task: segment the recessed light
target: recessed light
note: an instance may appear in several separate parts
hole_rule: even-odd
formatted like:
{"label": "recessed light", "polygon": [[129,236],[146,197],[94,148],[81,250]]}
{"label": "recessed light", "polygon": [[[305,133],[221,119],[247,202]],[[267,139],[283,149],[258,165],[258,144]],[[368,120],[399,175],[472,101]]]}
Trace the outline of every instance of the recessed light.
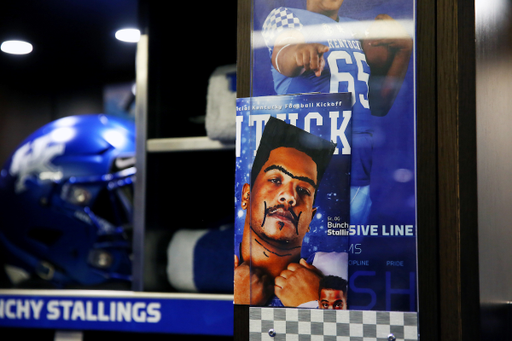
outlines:
{"label": "recessed light", "polygon": [[16,40],[10,40],[8,41],[4,41],[0,46],[1,51],[11,54],[23,55],[32,52],[33,48],[32,44],[29,43],[24,41]]}
{"label": "recessed light", "polygon": [[139,41],[140,37],[140,32],[138,29],[130,28],[126,28],[128,29],[123,29],[119,30],[115,33],[115,37],[119,40],[124,42],[135,43]]}

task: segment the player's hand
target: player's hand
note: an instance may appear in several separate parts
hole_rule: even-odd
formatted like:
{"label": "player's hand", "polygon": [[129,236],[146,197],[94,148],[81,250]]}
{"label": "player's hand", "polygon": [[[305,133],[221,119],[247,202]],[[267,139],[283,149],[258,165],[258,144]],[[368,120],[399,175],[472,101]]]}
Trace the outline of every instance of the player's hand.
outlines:
{"label": "player's hand", "polygon": [[386,14],[380,14],[376,16],[375,20],[366,33],[366,39],[370,40],[372,46],[385,46],[397,50],[397,52],[405,52],[410,53],[413,47],[413,43],[412,39],[401,24],[390,16]]}
{"label": "player's hand", "polygon": [[238,258],[235,254],[235,270],[234,279],[235,283],[234,292],[234,304],[259,305],[263,305],[271,298],[274,292],[274,285],[272,277],[261,270],[257,268],[250,269],[250,265],[245,262],[238,264],[239,262]]}
{"label": "player's hand", "polygon": [[283,270],[279,276],[275,278],[275,294],[285,306],[292,307],[296,307],[303,303],[309,302],[314,300],[318,300],[319,294],[319,284],[320,280],[323,276],[319,270],[314,266],[309,264],[303,259],[301,259],[300,263],[290,263],[287,268],[288,269]]}
{"label": "player's hand", "polygon": [[323,54],[329,51],[329,47],[322,44],[316,43],[311,43],[307,44],[299,44],[295,45],[295,49],[294,56],[298,67],[302,67],[306,71],[313,71],[318,78],[320,76],[325,66],[325,60]]}

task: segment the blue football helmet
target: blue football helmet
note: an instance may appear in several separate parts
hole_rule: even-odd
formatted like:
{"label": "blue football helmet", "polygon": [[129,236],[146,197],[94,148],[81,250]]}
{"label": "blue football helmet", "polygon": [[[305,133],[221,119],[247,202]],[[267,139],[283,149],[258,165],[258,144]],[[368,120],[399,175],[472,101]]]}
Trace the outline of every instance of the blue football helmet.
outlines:
{"label": "blue football helmet", "polygon": [[114,281],[131,281],[131,232],[133,185],[135,178],[135,127],[132,121],[118,117],[99,114],[71,116],[60,119],[43,126],[24,140],[7,161],[0,173],[0,246],[3,250],[6,264],[25,271],[33,278],[47,280],[57,287],[87,287]]}

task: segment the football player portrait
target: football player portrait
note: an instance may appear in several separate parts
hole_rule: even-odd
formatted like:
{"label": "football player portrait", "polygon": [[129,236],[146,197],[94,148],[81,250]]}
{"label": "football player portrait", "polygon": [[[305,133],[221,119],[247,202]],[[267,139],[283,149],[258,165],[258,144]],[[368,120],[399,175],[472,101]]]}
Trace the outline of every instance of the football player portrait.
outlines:
{"label": "football player portrait", "polygon": [[352,147],[351,192],[351,224],[366,224],[371,207],[370,188],[372,163],[373,133],[372,116],[385,116],[390,109],[400,89],[407,71],[413,47],[413,41],[401,24],[386,14],[379,14],[371,21],[359,21],[341,16],[343,0],[307,0],[304,8],[278,7],[271,11],[262,25],[262,35],[269,52],[274,89],[277,94],[320,93],[352,92]]}
{"label": "football player portrait", "polygon": [[345,310],[347,309],[347,281],[339,276],[334,276],[330,275],[322,278],[320,282],[319,297],[318,303],[320,309]]}
{"label": "football player portrait", "polygon": [[256,154],[251,173],[251,184],[244,184],[241,201],[242,209],[247,210],[243,232],[243,237],[240,247],[240,259],[235,255],[235,303],[255,305],[281,305],[295,307],[304,303],[318,300],[319,281],[324,275],[314,266],[301,259],[301,249],[303,241],[316,210],[314,206],[316,191],[335,149],[335,144],[275,118],[271,117],[266,125]]}

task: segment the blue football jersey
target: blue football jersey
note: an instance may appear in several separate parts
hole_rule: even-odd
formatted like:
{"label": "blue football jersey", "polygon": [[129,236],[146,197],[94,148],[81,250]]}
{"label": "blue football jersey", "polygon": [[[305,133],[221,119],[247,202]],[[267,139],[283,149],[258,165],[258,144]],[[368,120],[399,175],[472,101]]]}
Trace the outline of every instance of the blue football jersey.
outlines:
{"label": "blue football jersey", "polygon": [[353,101],[352,128],[354,133],[372,132],[370,121],[371,114],[368,96],[370,71],[360,40],[361,32],[358,21],[346,18],[340,18],[336,21],[326,16],[305,10],[281,7],[273,10],[267,17],[263,25],[262,34],[271,56],[273,51],[275,39],[287,30],[295,30],[300,32],[304,37],[306,43],[319,43],[329,47],[329,51],[324,54],[325,66],[321,75],[317,77],[313,71],[307,71],[296,77],[287,77],[278,72],[273,66],[271,68],[275,91],[279,94],[309,93],[314,92],[326,93],[351,92]]}

